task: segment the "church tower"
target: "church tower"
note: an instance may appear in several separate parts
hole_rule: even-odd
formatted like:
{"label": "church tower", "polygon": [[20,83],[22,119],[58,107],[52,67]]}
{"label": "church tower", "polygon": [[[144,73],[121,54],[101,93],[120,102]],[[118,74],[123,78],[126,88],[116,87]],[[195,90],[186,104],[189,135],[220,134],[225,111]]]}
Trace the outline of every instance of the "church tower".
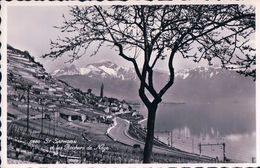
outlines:
{"label": "church tower", "polygon": [[100,97],[103,98],[103,91],[104,87],[103,83],[101,84]]}

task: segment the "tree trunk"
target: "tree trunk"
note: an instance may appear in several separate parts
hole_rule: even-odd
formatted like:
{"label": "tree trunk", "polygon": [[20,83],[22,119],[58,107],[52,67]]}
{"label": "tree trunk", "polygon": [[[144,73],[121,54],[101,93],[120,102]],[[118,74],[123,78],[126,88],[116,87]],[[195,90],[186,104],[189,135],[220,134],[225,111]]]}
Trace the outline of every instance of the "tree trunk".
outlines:
{"label": "tree trunk", "polygon": [[143,163],[150,163],[151,161],[152,152],[154,139],[154,130],[156,114],[157,109],[158,105],[159,104],[151,104],[148,108],[147,106],[148,111],[148,115],[147,128],[147,133],[145,142],[145,146],[143,156]]}

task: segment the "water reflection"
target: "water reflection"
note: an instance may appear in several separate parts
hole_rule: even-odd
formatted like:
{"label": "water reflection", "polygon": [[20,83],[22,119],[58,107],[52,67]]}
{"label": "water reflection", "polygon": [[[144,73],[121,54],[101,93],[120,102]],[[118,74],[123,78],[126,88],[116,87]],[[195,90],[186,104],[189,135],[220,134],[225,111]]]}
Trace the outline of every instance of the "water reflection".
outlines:
{"label": "water reflection", "polygon": [[[200,135],[204,135],[217,136],[220,134],[223,136],[233,134],[249,134],[255,132],[256,127],[255,110],[255,106],[248,104],[164,104],[159,107],[156,119],[156,130],[161,131],[176,129],[182,129],[186,127],[190,129],[190,134],[199,136]],[[143,115],[147,116],[147,112],[144,106],[140,110]]]}
{"label": "water reflection", "polygon": [[[165,104],[160,106],[158,110],[155,127],[156,131],[155,136],[165,143],[189,152],[199,153],[198,143],[206,144],[211,143],[211,144],[224,143],[226,144],[226,154],[228,158],[232,158],[234,161],[241,162],[251,162],[253,157],[256,155],[256,139],[255,132],[256,128],[255,107],[249,104],[234,104]],[[223,148],[221,145],[211,146],[210,145],[202,148],[201,153],[206,155],[223,159]],[[144,107],[140,109],[142,114],[147,115]],[[144,121],[142,125],[147,125]]]}
{"label": "water reflection", "polygon": [[[191,135],[189,128],[186,127],[182,129],[175,129],[171,131],[155,131],[155,137],[162,141],[170,146],[178,148],[188,152],[190,152],[210,156],[215,158],[217,157],[221,162],[223,159],[224,153],[222,144],[225,143],[225,153],[226,157],[236,162],[251,162],[252,158],[256,156],[256,152],[255,148],[256,144],[256,136],[255,132],[251,134],[234,134],[223,136],[219,136],[213,137],[208,134],[199,136]],[[200,152],[199,144],[204,144]]]}

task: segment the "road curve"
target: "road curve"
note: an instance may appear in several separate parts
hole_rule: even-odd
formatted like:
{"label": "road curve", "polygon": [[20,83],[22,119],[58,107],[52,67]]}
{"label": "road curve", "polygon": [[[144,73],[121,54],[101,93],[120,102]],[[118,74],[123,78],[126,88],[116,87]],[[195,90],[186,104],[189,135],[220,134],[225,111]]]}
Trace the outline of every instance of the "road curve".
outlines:
{"label": "road curve", "polygon": [[[107,131],[107,135],[111,138],[117,141],[126,145],[132,146],[135,144],[139,144],[143,150],[144,146],[144,142],[136,139],[132,137],[128,134],[128,130],[130,125],[129,121],[126,120],[118,117],[117,116],[114,120],[114,125]],[[160,153],[175,155],[181,157],[189,158],[194,159],[198,159],[208,161],[212,160],[212,158],[205,156],[200,156],[196,154],[186,152],[177,150],[172,150],[167,148],[156,146],[154,144],[153,151],[153,152]]]}

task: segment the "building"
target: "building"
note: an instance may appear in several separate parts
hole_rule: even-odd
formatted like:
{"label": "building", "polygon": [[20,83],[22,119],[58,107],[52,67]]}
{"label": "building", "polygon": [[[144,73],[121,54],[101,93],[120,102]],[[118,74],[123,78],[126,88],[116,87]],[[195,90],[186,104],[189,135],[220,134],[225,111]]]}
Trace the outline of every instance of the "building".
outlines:
{"label": "building", "polygon": [[85,114],[83,114],[76,112],[74,109],[66,108],[67,109],[63,108],[59,110],[59,114],[58,115],[62,118],[70,122],[73,121],[77,120],[78,121],[85,122],[85,121],[87,117]]}

